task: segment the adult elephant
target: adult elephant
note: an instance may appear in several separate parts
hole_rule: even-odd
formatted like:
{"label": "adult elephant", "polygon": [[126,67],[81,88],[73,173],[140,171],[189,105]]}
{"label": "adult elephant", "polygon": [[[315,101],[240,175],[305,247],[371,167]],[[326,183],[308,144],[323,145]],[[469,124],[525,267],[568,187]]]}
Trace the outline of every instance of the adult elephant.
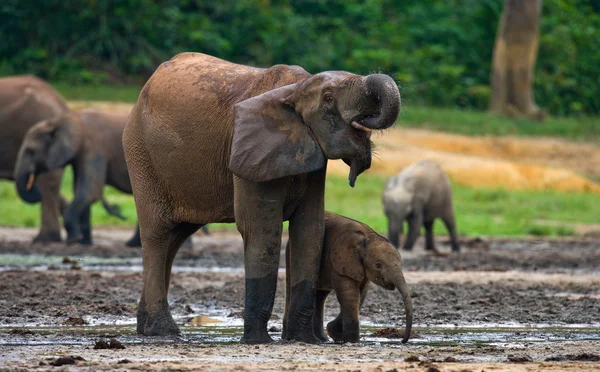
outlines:
{"label": "adult elephant", "polygon": [[267,328],[275,296],[283,220],[288,220],[291,245],[291,289],[290,309],[286,326],[288,339],[316,343],[312,322],[324,230],[324,188],[327,159],[343,159],[350,166],[349,183],[353,187],[357,176],[371,165],[370,130],[389,128],[396,120],[400,106],[400,96],[394,80],[382,74],[362,76],[340,71],[332,71],[311,75],[298,66],[277,65],[266,69],[238,65],[200,53],[183,53],[162,64],[145,85],[130,116],[123,135],[123,143],[139,219],[143,249],[144,283],[137,315],[137,332],[147,335],[170,335],[180,333],[168,309],[167,296],[172,263],[182,242],[200,227],[211,222],[235,222],[244,240],[246,288],[243,343],[271,343]]}
{"label": "adult elephant", "polygon": [[[67,104],[58,92],[43,80],[31,75],[24,75],[0,78],[0,179],[14,180],[13,171],[21,143],[28,130],[39,121],[46,120],[64,114],[69,111]],[[61,212],[66,206],[66,202],[59,194],[60,184],[62,177],[62,170],[60,169],[45,174],[39,177],[36,182],[39,187],[39,192],[31,197],[28,201],[34,203],[41,202],[41,226],[38,235],[34,238],[34,242],[56,242],[61,241],[60,231],[61,227],[59,219]]]}
{"label": "adult elephant", "polygon": [[[110,113],[93,110],[72,111],[72,112],[39,122],[28,131],[23,140],[15,166],[15,175],[17,190],[22,199],[27,200],[36,199],[35,195],[39,193],[38,187],[30,181],[54,169],[62,169],[68,165],[72,165],[74,176],[74,200],[65,211],[64,224],[67,231],[67,243],[92,244],[92,238],[90,218],[90,208],[94,202],[101,201],[105,209],[111,214],[121,218],[119,208],[107,203],[103,196],[104,185],[108,184],[125,193],[132,194],[131,186],[122,146],[123,130],[127,121],[128,113]],[[136,233],[126,244],[130,246],[141,246],[138,228]]]}

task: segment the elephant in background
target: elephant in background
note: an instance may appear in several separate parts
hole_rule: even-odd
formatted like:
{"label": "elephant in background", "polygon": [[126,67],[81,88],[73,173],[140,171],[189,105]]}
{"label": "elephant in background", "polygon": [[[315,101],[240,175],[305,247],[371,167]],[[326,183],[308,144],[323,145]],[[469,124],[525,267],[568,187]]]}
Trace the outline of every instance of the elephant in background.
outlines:
{"label": "elephant in background", "polygon": [[[20,181],[12,176],[21,144],[28,130],[38,122],[66,114],[69,110],[67,104],[58,92],[43,80],[31,75],[22,75],[0,78],[0,179]],[[39,176],[36,182],[38,192],[30,201],[36,203],[41,201],[41,223],[40,230],[33,242],[61,242],[61,226],[59,218],[68,203],[59,193],[62,176],[62,169],[57,169]],[[28,180],[19,180],[24,183]]]}
{"label": "elephant in background", "polygon": [[[315,313],[313,317],[314,334],[323,341],[327,341],[323,328],[324,304],[331,291],[335,290],[341,311],[339,315],[327,325],[327,332],[335,342],[359,342],[359,310],[365,298],[369,282],[389,290],[397,289],[404,300],[406,315],[405,333],[402,342],[407,343],[411,333],[413,312],[411,296],[402,271],[402,258],[396,249],[390,242],[363,223],[329,212],[324,213],[325,228],[323,250],[316,296]],[[286,268],[286,306],[284,314],[288,313],[290,286],[290,270]],[[286,245],[286,267],[289,262],[290,244]],[[281,337],[285,339],[285,327]]]}
{"label": "elephant in background", "polygon": [[179,330],[170,313],[167,300],[172,263],[182,242],[199,228],[209,223],[235,222],[244,240],[245,258],[245,306],[243,343],[264,343],[273,342],[266,329],[275,297],[283,221],[289,220],[291,279],[291,295],[286,327],[288,339],[313,343],[321,342],[313,333],[312,320],[323,240],[324,189],[327,159],[342,159],[350,166],[349,183],[353,186],[359,174],[371,166],[370,131],[388,128],[395,123],[400,107],[400,95],[393,78],[380,74],[361,76],[338,70],[311,75],[299,66],[276,65],[269,68],[258,68],[235,64],[200,53],[182,53],[161,64],[144,86],[132,111],[123,135],[123,143],[139,219],[143,246],[144,284],[137,312],[137,332],[146,335],[179,335]]}
{"label": "elephant in background", "polygon": [[426,240],[425,249],[437,252],[434,241],[433,230],[434,218],[441,218],[445,225],[450,235],[452,251],[457,252],[461,250],[458,242],[452,200],[452,194],[451,185],[448,178],[437,163],[431,160],[423,160],[413,164],[406,168],[397,175],[389,178],[386,184],[383,194],[383,205],[388,221],[389,240],[397,247],[399,247],[399,239],[403,231],[403,223],[407,219],[409,227],[407,236],[402,249],[411,250],[420,233],[421,226],[425,226],[426,234]]}
{"label": "elephant in background", "polygon": [[[68,234],[67,243],[92,244],[92,234],[90,220],[90,206],[97,201],[101,201],[105,209],[112,215],[122,218],[120,211],[116,206],[108,204],[103,195],[103,188],[106,183],[125,193],[132,194],[131,185],[123,151],[121,138],[128,114],[124,113],[109,113],[90,110],[84,110],[77,112],[70,112],[57,117],[39,122],[28,131],[20,148],[14,176],[19,195],[27,202],[35,202],[39,197],[39,190],[32,180],[39,175],[56,170],[61,170],[68,165],[72,165],[74,176],[74,199],[65,212],[64,217],[64,224]],[[138,227],[135,235],[126,244],[130,246],[141,246]]]}

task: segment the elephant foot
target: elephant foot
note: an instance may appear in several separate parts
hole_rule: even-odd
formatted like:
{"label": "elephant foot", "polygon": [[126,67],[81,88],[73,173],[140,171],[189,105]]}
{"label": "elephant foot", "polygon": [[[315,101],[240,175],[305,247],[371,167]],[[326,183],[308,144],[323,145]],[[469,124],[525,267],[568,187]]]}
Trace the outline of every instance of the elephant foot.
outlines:
{"label": "elephant foot", "polygon": [[92,245],[93,243],[92,239],[90,238],[84,238],[80,239],[79,243],[83,245]]}
{"label": "elephant foot", "polygon": [[246,330],[245,328],[244,334],[239,342],[246,344],[268,344],[274,342],[270,335],[269,335],[266,327],[263,329],[256,329]]}
{"label": "elephant foot", "polygon": [[137,317],[137,333],[146,336],[163,336],[161,337],[173,336],[180,337],[181,333],[178,327],[172,317],[168,309],[168,304],[166,300],[161,301],[160,308],[158,312],[154,314],[149,313],[146,308],[145,301],[141,300],[138,306]]}
{"label": "elephant foot", "polygon": [[61,242],[62,240],[60,233],[60,231],[40,231],[37,236],[33,239],[33,243],[46,243]]}
{"label": "elephant foot", "polygon": [[344,338],[343,335],[343,327],[342,322],[337,320],[337,317],[336,319],[332,321],[327,324],[327,334],[332,338],[335,343],[342,343]]}
{"label": "elephant foot", "polygon": [[125,244],[129,247],[141,247],[141,240],[139,236],[140,235],[135,235],[135,236],[128,240]]}
{"label": "elephant foot", "polygon": [[322,327],[318,330],[315,330],[314,333],[317,338],[320,342],[324,343],[329,341],[328,337],[325,334]]}
{"label": "elephant foot", "polygon": [[79,234],[77,235],[68,235],[66,243],[69,245],[80,243],[84,240],[83,235]]}

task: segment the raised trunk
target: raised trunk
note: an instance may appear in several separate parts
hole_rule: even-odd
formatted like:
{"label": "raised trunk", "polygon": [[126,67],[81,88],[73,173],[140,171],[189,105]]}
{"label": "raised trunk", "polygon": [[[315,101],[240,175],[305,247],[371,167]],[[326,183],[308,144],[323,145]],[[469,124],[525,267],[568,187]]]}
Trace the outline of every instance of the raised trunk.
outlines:
{"label": "raised trunk", "polygon": [[41,196],[40,191],[38,187],[33,181],[34,173],[29,171],[26,169],[18,169],[15,173],[15,182],[19,196],[27,203],[37,203],[41,201]]}
{"label": "raised trunk", "polygon": [[411,334],[412,328],[413,312],[412,301],[409,290],[402,272],[400,272],[394,282],[395,287],[396,287],[402,296],[404,301],[406,316],[406,323],[404,336],[401,343],[406,343],[409,339]]}
{"label": "raised trunk", "polygon": [[391,127],[397,119],[400,109],[401,100],[397,85],[393,79],[387,75],[381,74],[375,74],[367,76],[366,83],[367,93],[368,97],[379,105],[379,113],[375,116],[365,118],[360,125],[373,129],[385,129]]}

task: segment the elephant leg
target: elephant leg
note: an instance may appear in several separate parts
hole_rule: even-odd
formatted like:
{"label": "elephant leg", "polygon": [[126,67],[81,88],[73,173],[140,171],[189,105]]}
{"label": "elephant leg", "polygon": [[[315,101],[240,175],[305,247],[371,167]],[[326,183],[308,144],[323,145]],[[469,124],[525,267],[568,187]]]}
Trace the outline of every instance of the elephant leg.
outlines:
{"label": "elephant leg", "polygon": [[366,281],[361,285],[360,290],[360,296],[359,311],[362,306],[366,298],[367,292],[368,294],[369,283],[370,282]]}
{"label": "elephant leg", "polygon": [[88,210],[91,203],[80,197],[79,198],[77,194],[76,197],[70,205],[65,213],[64,222],[65,227],[67,231],[67,244],[79,243],[83,241],[84,237],[81,224],[82,216],[87,208]]}
{"label": "elephant leg", "polygon": [[234,178],[234,206],[236,225],[244,241],[245,283],[244,333],[241,342],[250,344],[267,343],[273,342],[267,330],[267,323],[271,316],[276,290],[281,244],[283,213],[283,204],[285,188],[281,180],[257,183]]}
{"label": "elephant leg", "polygon": [[413,247],[420,233],[420,230],[423,223],[423,216],[421,208],[414,210],[413,214],[409,217],[408,221],[409,225],[408,233],[404,243],[403,250],[412,250]]}
{"label": "elephant leg", "polygon": [[330,291],[326,290],[317,290],[316,295],[315,313],[313,317],[313,330],[315,335],[319,340],[323,342],[327,342],[328,340],[327,336],[325,335],[323,326],[325,301],[330,293]]}
{"label": "elephant leg", "polygon": [[200,225],[187,223],[181,223],[172,231],[169,240],[169,245],[168,243],[169,250],[167,255],[167,259],[165,271],[165,285],[168,293],[170,281],[171,271],[174,260],[177,252],[181,246],[186,244],[187,242],[191,242],[191,235],[195,233],[200,227]]}
{"label": "elephant leg", "polygon": [[287,340],[287,325],[289,308],[291,295],[291,272],[290,241],[288,240],[286,247],[285,255],[286,265],[285,264],[286,270],[286,292],[283,323],[282,327],[281,340]]}
{"label": "elephant leg", "polygon": [[443,218],[443,221],[449,233],[451,241],[452,251],[454,252],[458,252],[460,251],[460,247],[457,236],[455,222],[453,215],[449,217],[447,217]]}
{"label": "elephant leg", "polygon": [[400,238],[403,233],[403,220],[399,220],[393,217],[388,217],[388,238],[393,245],[397,248],[401,247],[400,246]]}
{"label": "elephant leg", "polygon": [[325,182],[325,172],[316,172],[307,179],[308,187],[305,200],[297,207],[289,221],[289,227],[291,266],[291,295],[287,326],[287,339],[311,343],[319,343],[320,341],[313,332],[313,316],[315,312],[316,296],[316,289],[321,261],[324,235],[324,191],[322,186]]}
{"label": "elephant leg", "polygon": [[59,193],[63,170],[60,169],[41,174],[37,178],[37,182],[40,190],[41,198],[41,226],[38,235],[34,238],[33,242],[49,243],[50,242],[61,242],[61,226],[59,218],[61,214],[61,197]]}
{"label": "elephant leg", "polygon": [[127,245],[125,246],[134,247],[141,247],[142,243],[141,242],[140,232],[139,223],[136,225],[136,229],[133,236],[125,243]]}
{"label": "elephant leg", "polygon": [[433,231],[434,220],[424,222],[425,232],[426,230],[426,235],[425,250],[437,251],[435,245]]}
{"label": "elephant leg", "polygon": [[79,222],[81,227],[82,238],[80,241],[81,244],[88,245],[92,244],[90,216],[91,212],[91,206],[89,205],[84,208],[80,216]]}
{"label": "elephant leg", "polygon": [[342,313],[339,313],[337,317],[332,321],[330,321],[327,325],[327,334],[332,338],[335,343],[339,343],[343,342],[343,326]]}
{"label": "elephant leg", "polygon": [[342,335],[342,342],[349,342],[356,343],[360,341],[359,318],[360,289],[355,281],[349,280],[338,282],[336,289],[336,295],[340,304],[341,314],[341,319],[343,328]]}
{"label": "elephant leg", "polygon": [[137,333],[149,336],[171,336],[181,334],[169,311],[168,298],[168,289],[172,264],[177,251],[183,242],[199,226],[190,224],[180,224],[170,228],[159,222],[145,229],[142,252],[144,271],[144,285],[137,313]]}

